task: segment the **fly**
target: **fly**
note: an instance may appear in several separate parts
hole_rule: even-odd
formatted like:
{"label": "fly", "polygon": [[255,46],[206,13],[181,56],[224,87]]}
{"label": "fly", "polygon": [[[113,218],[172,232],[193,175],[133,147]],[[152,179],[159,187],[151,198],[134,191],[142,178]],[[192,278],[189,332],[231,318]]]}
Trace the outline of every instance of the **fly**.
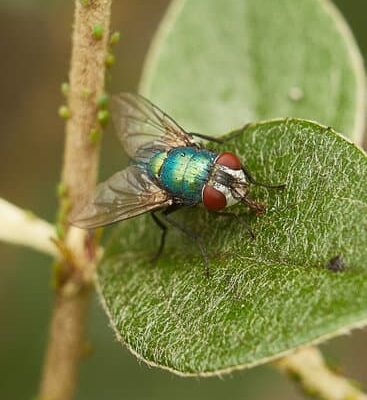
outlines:
{"label": "fly", "polygon": [[[113,120],[117,134],[127,154],[132,161],[129,166],[98,185],[94,196],[78,214],[72,218],[72,224],[80,228],[91,229],[131,218],[149,212],[162,232],[160,245],[154,260],[158,259],[163,250],[168,225],[174,226],[192,239],[196,241],[205,260],[207,274],[209,273],[207,252],[200,236],[172,218],[170,214],[177,209],[202,203],[206,209],[224,215],[236,215],[222,210],[241,202],[259,215],[265,211],[265,206],[251,198],[249,192],[251,184],[281,190],[285,185],[271,185],[257,182],[235,154],[225,151],[220,153],[208,149],[194,141],[195,137],[223,144],[226,141],[197,133],[188,133],[163,111],[142,96],[124,92],[114,97],[112,101]],[[246,226],[251,237],[253,232]],[[157,211],[162,211],[158,216]]]}

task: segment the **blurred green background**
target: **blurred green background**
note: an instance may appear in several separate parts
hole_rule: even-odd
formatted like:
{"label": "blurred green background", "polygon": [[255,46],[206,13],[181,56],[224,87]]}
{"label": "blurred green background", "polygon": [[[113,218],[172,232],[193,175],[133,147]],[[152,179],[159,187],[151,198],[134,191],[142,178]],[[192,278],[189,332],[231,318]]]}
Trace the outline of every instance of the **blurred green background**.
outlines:
{"label": "blurred green background", "polygon": [[[49,220],[53,221],[57,206],[55,190],[59,177],[63,151],[64,129],[63,123],[57,116],[57,110],[63,99],[59,90],[61,82],[67,80],[73,10],[73,3],[59,0],[0,0],[0,122],[0,196]],[[303,399],[293,385],[269,367],[260,367],[221,378],[199,379],[177,377],[166,372],[144,366],[117,343],[97,299],[94,299],[89,322],[88,337],[92,346],[92,353],[82,364],[77,400],[112,399],[221,399],[226,396],[236,399]],[[0,400],[31,399],[37,392],[52,302],[50,259],[29,250],[0,244]],[[115,49],[117,61],[108,80],[108,89],[112,92],[136,89],[145,53],[161,17],[168,4],[168,0],[120,0],[113,3],[112,29],[121,31],[122,40]],[[335,339],[322,347],[330,361],[341,366],[345,373],[358,380],[367,388],[367,330],[359,330],[351,335]],[[365,19],[367,4],[364,0],[336,0],[336,4],[350,24],[365,58],[367,54],[367,26]],[[100,176],[104,178],[121,167],[124,158],[110,128],[104,138]]]}

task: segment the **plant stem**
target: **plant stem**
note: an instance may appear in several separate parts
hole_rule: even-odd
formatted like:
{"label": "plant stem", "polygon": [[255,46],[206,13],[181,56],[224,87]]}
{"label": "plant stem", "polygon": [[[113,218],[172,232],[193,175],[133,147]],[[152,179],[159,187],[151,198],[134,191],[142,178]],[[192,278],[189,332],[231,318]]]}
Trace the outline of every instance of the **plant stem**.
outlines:
{"label": "plant stem", "polygon": [[5,200],[0,198],[0,240],[10,243],[27,246],[52,256],[57,256],[57,250],[56,248],[50,239],[55,236],[54,226],[39,218],[29,211],[23,210],[10,203]]}
{"label": "plant stem", "polygon": [[[107,53],[109,29],[111,0],[75,0],[74,30],[72,40],[72,53],[69,80],[68,108],[71,113],[66,125],[66,139],[62,177],[62,182],[66,190],[67,199],[70,205],[65,213],[67,214],[77,207],[94,191],[97,174],[99,150],[98,144],[90,140],[91,129],[99,129],[97,118],[97,100],[104,90],[105,62]],[[39,398],[47,400],[70,400],[74,396],[84,338],[84,330],[91,290],[91,283],[94,272],[95,258],[86,232],[69,227],[65,215],[63,221],[66,234],[63,242],[58,242],[64,256],[58,276],[59,282],[55,295],[55,299],[50,329],[48,346],[42,376]],[[97,39],[93,33],[97,25],[101,33]]]}
{"label": "plant stem", "polygon": [[325,400],[367,400],[367,396],[355,386],[346,378],[329,369],[324,360],[320,351],[315,347],[308,347],[299,350],[275,363],[277,368],[286,373],[298,383],[306,394]]}

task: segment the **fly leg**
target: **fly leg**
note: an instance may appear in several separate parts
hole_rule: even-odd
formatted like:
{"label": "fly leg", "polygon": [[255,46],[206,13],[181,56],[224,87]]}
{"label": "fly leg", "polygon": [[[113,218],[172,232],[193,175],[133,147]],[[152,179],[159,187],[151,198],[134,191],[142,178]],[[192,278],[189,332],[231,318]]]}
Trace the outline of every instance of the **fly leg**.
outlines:
{"label": "fly leg", "polygon": [[214,212],[214,215],[219,216],[221,216],[235,218],[240,222],[245,229],[248,235],[251,240],[255,240],[255,235],[252,230],[251,228],[246,221],[241,218],[242,217],[242,213],[238,215],[232,212],[222,212],[218,211],[220,212]]}
{"label": "fly leg", "polygon": [[264,187],[270,189],[277,189],[282,190],[286,188],[286,184],[271,184],[260,182],[257,181],[252,175],[247,168],[243,165],[242,164],[241,168],[247,178],[250,183],[255,185],[258,186]]}
{"label": "fly leg", "polygon": [[258,202],[247,196],[240,198],[241,203],[245,204],[248,207],[253,211],[254,211],[257,216],[263,215],[264,214],[266,210],[266,206],[264,203]]}
{"label": "fly leg", "polygon": [[[248,123],[241,128],[237,130],[232,132],[224,138],[218,138],[203,134],[200,133],[190,132],[190,136],[196,137],[220,144],[223,144],[230,141],[234,139],[245,131],[252,123]],[[258,182],[244,165],[242,165],[241,168],[247,178],[248,178],[249,182],[255,185],[265,187],[271,189],[279,189],[281,190],[286,188],[286,184],[271,184],[260,182]]]}
{"label": "fly leg", "polygon": [[196,137],[209,141],[214,142],[219,144],[223,144],[225,141],[225,140],[218,138],[213,137],[208,135],[197,133],[190,132],[189,134],[194,137]]}
{"label": "fly leg", "polygon": [[164,224],[162,222],[157,216],[155,213],[151,213],[151,215],[154,221],[161,230],[161,237],[160,244],[158,250],[155,255],[151,258],[151,263],[154,264],[157,262],[160,257],[162,253],[164,248],[167,231],[167,226]]}
{"label": "fly leg", "polygon": [[[153,212],[151,214],[153,220],[161,230],[161,237],[160,244],[158,250],[154,256],[152,257],[151,261],[154,265],[157,262],[161,255],[164,249],[166,237],[167,232],[168,228],[161,220],[156,214],[157,213]],[[163,211],[162,216],[164,215],[168,215],[178,210],[181,206],[177,204],[173,204],[167,208]]]}
{"label": "fly leg", "polygon": [[180,231],[197,244],[204,260],[205,268],[205,272],[208,279],[210,274],[209,271],[209,264],[207,252],[206,248],[203,242],[201,237],[195,232],[191,230],[182,224],[171,218],[169,214],[171,213],[169,209],[168,209],[162,213],[162,216],[166,222],[174,227]]}
{"label": "fly leg", "polygon": [[202,139],[220,144],[223,144],[230,141],[234,139],[241,134],[250,126],[250,122],[246,124],[241,128],[237,130],[230,133],[230,134],[223,138],[218,138],[203,134],[194,132],[190,132],[189,134],[194,137],[197,137]]}

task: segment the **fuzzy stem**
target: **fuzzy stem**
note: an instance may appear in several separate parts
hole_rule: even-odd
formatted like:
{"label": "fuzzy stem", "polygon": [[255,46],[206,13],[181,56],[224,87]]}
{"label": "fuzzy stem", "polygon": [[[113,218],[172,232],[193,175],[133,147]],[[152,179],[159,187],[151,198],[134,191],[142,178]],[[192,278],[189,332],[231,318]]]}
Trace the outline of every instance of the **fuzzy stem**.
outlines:
{"label": "fuzzy stem", "polygon": [[[66,214],[77,208],[80,203],[94,191],[97,174],[99,146],[90,140],[90,130],[99,129],[97,121],[97,100],[104,90],[105,62],[107,53],[109,29],[111,0],[75,0],[74,30],[72,40],[72,53],[69,79],[70,89],[68,96],[68,108],[71,113],[66,125],[66,139],[62,177],[62,181],[69,205]],[[55,299],[50,329],[48,346],[42,376],[39,398],[50,400],[69,400],[73,398],[78,377],[79,364],[84,338],[84,329],[90,297],[90,283],[94,273],[95,258],[85,231],[69,229],[65,215],[63,221],[66,234],[64,242],[59,243],[64,257],[58,276],[59,284],[55,294]],[[94,34],[97,26],[100,35]]]}
{"label": "fuzzy stem", "polygon": [[315,347],[308,347],[299,350],[274,364],[277,368],[286,373],[298,383],[306,394],[325,400],[367,400],[367,395],[365,394],[356,387],[345,377],[336,373],[329,369],[324,360],[320,351]]}
{"label": "fuzzy stem", "polygon": [[39,218],[32,213],[21,209],[3,199],[0,198],[0,218],[1,222],[0,227],[0,240],[10,243],[30,247],[49,255],[53,256],[57,256],[57,249],[56,248],[50,239],[55,236],[54,227],[47,222]]}

